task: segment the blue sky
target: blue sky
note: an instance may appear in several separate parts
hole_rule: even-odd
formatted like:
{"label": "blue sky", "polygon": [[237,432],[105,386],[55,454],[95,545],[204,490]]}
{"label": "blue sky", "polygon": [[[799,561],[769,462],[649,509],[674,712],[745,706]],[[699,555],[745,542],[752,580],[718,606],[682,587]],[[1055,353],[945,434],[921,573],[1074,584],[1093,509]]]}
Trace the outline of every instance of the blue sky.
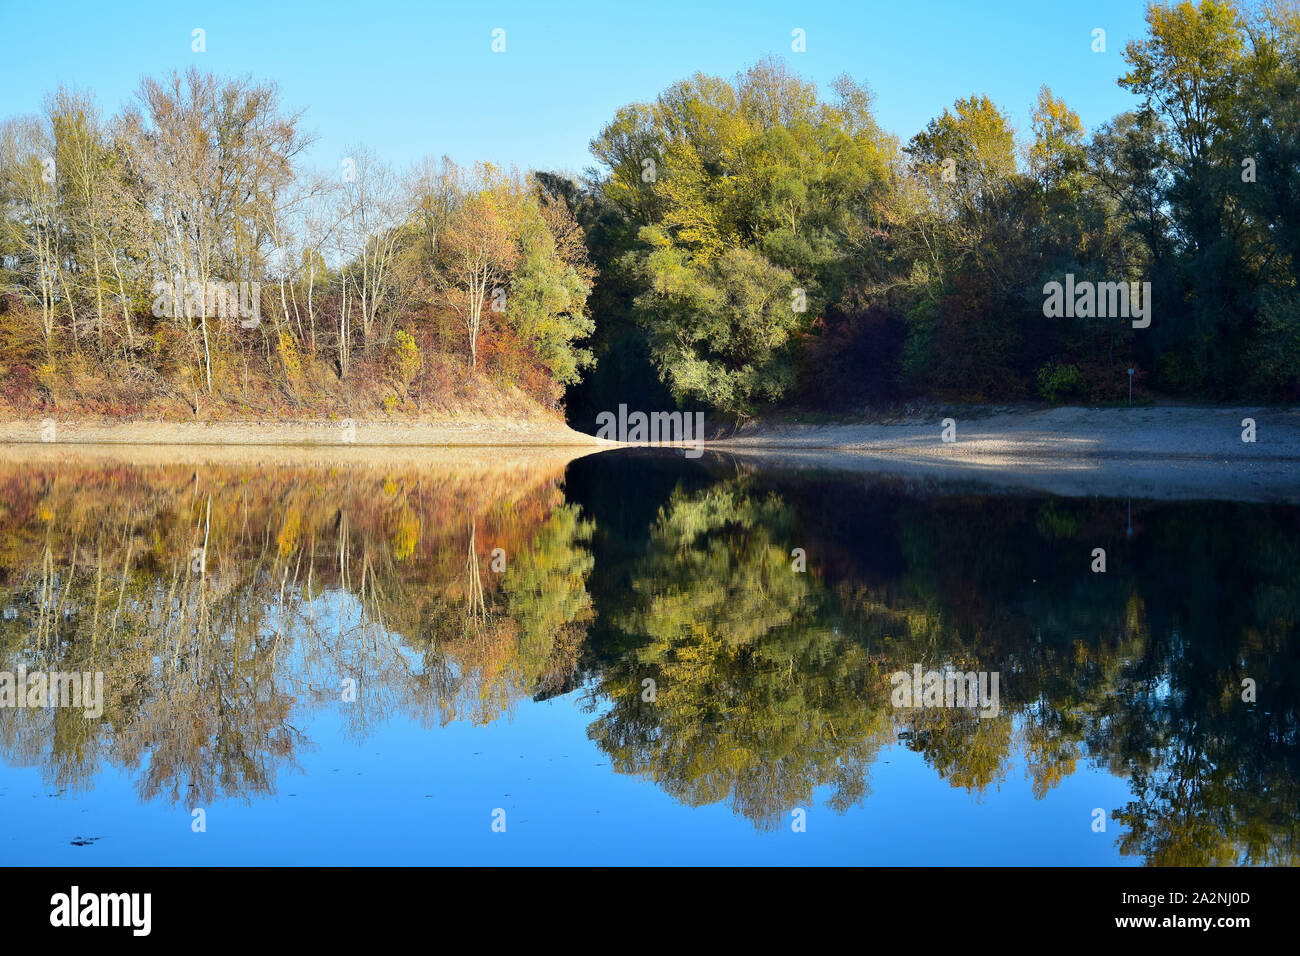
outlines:
{"label": "blue sky", "polygon": [[[1136,102],[1114,82],[1124,71],[1123,46],[1144,33],[1144,0],[1081,2],[937,2],[884,0],[721,3],[620,0],[568,2],[297,2],[119,3],[0,1],[0,17],[10,38],[0,70],[0,116],[36,112],[45,94],[61,84],[94,91],[107,114],[131,99],[141,77],[195,65],[220,74],[251,74],[279,83],[284,107],[306,110],[305,125],[319,136],[309,160],[322,167],[335,165],[353,143],[364,143],[397,166],[444,152],[463,164],[482,158],[526,168],[582,170],[591,164],[587,143],[621,104],[654,98],[668,84],[698,71],[729,76],[766,55],[781,54],[795,71],[825,87],[842,71],[868,82],[877,95],[877,114],[884,127],[906,139],[959,96],[986,92],[1024,130],[1040,84],[1047,83],[1092,128]],[[206,30],[206,53],[191,51],[191,30]],[[1106,29],[1106,53],[1092,52],[1092,30]],[[791,52],[791,31],[805,30],[807,51]],[[493,29],[505,29],[506,52],[491,52]]]}

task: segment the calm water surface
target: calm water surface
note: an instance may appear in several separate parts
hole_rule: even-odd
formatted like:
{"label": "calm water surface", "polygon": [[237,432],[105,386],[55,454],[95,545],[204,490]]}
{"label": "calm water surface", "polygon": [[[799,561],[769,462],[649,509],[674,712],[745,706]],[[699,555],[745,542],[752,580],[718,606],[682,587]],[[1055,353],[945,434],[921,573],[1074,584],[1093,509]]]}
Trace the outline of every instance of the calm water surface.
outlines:
{"label": "calm water surface", "polygon": [[[0,670],[104,672],[103,717],[92,721],[78,709],[0,708],[0,864],[578,863],[1149,864],[1296,863],[1300,839],[1300,508],[1293,505],[1054,498],[861,475],[799,475],[710,458],[626,452],[514,468],[506,451],[450,464],[159,465],[3,463],[0,475]],[[966,708],[902,709],[891,704],[890,673],[922,668],[999,673],[1000,713],[987,719]],[[1107,572],[1093,573],[1093,548],[1106,549]],[[1244,679],[1254,681],[1256,701],[1242,701]]]}

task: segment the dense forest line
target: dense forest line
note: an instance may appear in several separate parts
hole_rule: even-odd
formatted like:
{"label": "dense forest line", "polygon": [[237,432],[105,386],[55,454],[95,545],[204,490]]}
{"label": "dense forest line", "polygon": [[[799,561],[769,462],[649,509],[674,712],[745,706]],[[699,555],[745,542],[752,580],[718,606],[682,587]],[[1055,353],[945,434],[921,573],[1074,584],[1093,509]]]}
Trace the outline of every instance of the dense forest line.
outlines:
{"label": "dense forest line", "polygon": [[[1044,85],[1024,136],[1000,107],[979,93],[959,98],[905,144],[878,125],[867,85],[843,75],[826,95],[772,58],[730,80],[699,74],[618,112],[590,143],[597,165],[582,176],[428,160],[401,174],[359,146],[326,176],[301,168],[310,137],[270,84],[191,73],[143,81],[136,102],[106,121],[89,95],[60,89],[40,117],[8,121],[0,132],[0,403],[14,409],[66,408],[187,415],[497,412],[511,390],[588,426],[602,409],[698,407],[741,419],[780,405],[842,410],[923,397],[951,401],[1120,401],[1133,374],[1139,398],[1157,394],[1193,399],[1293,401],[1300,392],[1300,12],[1291,0],[1206,0],[1148,7],[1148,35],[1127,45],[1120,85],[1134,94],[1134,107],[1088,134],[1076,113]],[[1047,307],[1052,282],[1068,290],[1061,315]]]}
{"label": "dense forest line", "polygon": [[[731,81],[700,75],[669,88],[655,102],[625,107],[591,144],[606,173],[584,194],[581,217],[601,278],[594,293],[598,365],[581,398],[592,410],[611,407],[639,356],[647,357],[673,394],[744,415],[775,401],[841,409],[919,396],[964,401],[1123,399],[1134,367],[1137,388],[1201,399],[1296,399],[1300,375],[1300,15],[1291,3],[1244,4],[1208,0],[1148,7],[1149,36],[1127,46],[1121,86],[1135,94],[1136,105],[1087,136],[1077,114],[1043,86],[1027,137],[1018,137],[1006,113],[983,95],[963,96],[904,145],[877,125],[869,89],[846,76],[835,82],[829,100],[777,62],[762,63]],[[1075,283],[1149,283],[1149,325],[1140,329],[1126,316],[1045,316],[1046,285]]]}

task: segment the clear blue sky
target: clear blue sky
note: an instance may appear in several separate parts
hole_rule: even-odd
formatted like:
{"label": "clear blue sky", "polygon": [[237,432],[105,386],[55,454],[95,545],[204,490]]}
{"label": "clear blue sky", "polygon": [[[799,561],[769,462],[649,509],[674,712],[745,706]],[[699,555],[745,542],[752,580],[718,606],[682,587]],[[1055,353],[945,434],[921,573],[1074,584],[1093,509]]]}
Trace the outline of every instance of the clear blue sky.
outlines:
{"label": "clear blue sky", "polygon": [[[959,96],[986,92],[1025,131],[1038,88],[1045,82],[1093,127],[1135,103],[1114,81],[1124,72],[1123,46],[1144,33],[1144,0],[1081,2],[874,0],[721,3],[671,0],[594,0],[543,2],[245,2],[169,3],[0,0],[0,20],[9,36],[0,70],[0,116],[36,112],[45,94],[61,84],[94,91],[107,114],[131,99],[141,77],[195,65],[220,74],[250,74],[278,82],[285,107],[306,110],[306,126],[320,136],[310,160],[321,167],[335,165],[350,143],[363,142],[397,166],[444,152],[462,164],[482,158],[526,168],[582,170],[591,164],[586,144],[621,104],[652,98],[667,85],[697,71],[730,76],[767,54],[784,55],[792,69],[824,87],[841,71],[867,81],[877,95],[877,113],[884,127],[906,139]],[[205,29],[207,52],[191,52],[191,30]],[[791,30],[806,32],[807,52],[791,53]],[[492,53],[492,29],[506,30],[506,53]],[[1093,53],[1091,32],[1106,29],[1107,52]]]}

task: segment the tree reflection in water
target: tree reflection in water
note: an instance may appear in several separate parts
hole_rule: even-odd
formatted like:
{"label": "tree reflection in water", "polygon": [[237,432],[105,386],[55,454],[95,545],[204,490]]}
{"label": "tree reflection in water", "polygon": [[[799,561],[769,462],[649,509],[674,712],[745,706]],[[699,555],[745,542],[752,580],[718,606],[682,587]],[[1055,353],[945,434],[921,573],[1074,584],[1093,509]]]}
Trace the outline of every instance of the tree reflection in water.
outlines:
{"label": "tree reflection in water", "polygon": [[[1038,799],[1088,764],[1128,781],[1118,850],[1153,864],[1297,862],[1300,508],[1279,505],[1134,503],[1131,536],[1125,503],[920,490],[886,479],[780,479],[758,471],[600,456],[565,465],[285,466],[262,471],[235,465],[131,467],[114,463],[0,466],[0,669],[105,671],[105,717],[94,723],[72,709],[0,709],[0,753],[9,764],[36,765],[58,790],[85,790],[107,765],[130,771],[141,799],[192,803],[266,797],[307,747],[313,714],[333,708],[354,740],[390,719],[490,724],[522,702],[575,692],[593,713],[587,731],[619,773],[638,775],[691,806],[722,803],[766,831],[821,796],[839,813],[869,801],[872,767],[886,748],[903,745],[925,758],[936,784],[984,794],[1022,766]],[[894,709],[888,675],[915,666],[1001,673],[1000,714],[984,720],[968,709]],[[1107,549],[1107,573],[1090,571],[1092,548]],[[1242,702],[1242,679],[1255,681],[1259,703]],[[808,553],[807,571],[795,571],[793,548]],[[346,680],[357,686],[356,702],[343,702]]]}

